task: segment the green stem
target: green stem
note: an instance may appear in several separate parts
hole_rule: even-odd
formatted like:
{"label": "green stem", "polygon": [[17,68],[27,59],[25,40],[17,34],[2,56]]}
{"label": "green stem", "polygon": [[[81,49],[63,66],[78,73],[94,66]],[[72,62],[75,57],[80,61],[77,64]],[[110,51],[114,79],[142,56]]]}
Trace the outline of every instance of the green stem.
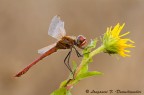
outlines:
{"label": "green stem", "polygon": [[95,55],[104,51],[104,46],[102,44],[101,46],[90,53],[88,58],[85,60],[83,59],[80,65],[77,67],[74,77],[78,76],[77,75],[80,71],[83,66]]}
{"label": "green stem", "polygon": [[104,51],[104,46],[102,44],[101,46],[90,53],[89,58],[91,58],[95,55]]}

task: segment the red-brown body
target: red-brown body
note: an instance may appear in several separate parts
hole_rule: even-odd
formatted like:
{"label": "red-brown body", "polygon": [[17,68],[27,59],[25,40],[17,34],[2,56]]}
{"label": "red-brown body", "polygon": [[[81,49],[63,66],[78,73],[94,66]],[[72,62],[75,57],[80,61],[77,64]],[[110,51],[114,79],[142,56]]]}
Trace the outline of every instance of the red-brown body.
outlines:
{"label": "red-brown body", "polygon": [[60,41],[57,42],[56,46],[52,48],[48,51],[43,54],[29,65],[20,72],[19,73],[15,75],[15,77],[19,77],[24,74],[34,65],[41,60],[47,56],[48,56],[53,53],[57,51],[59,49],[68,49],[72,48],[75,44],[75,40],[67,36],[63,37]]}

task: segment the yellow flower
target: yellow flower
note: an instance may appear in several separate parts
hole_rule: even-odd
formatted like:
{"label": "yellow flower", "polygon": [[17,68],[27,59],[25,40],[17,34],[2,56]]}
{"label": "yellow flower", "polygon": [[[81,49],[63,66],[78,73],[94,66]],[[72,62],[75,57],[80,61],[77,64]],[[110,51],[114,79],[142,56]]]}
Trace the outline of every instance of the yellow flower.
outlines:
{"label": "yellow flower", "polygon": [[112,27],[108,28],[107,29],[106,33],[104,35],[102,40],[103,42],[104,48],[104,52],[111,54],[118,54],[123,57],[129,56],[131,55],[125,54],[131,52],[128,50],[126,50],[126,48],[130,48],[134,47],[133,44],[134,42],[131,40],[127,38],[121,38],[124,36],[128,34],[129,34],[129,32],[123,33],[125,34],[120,35],[120,33],[123,28],[125,24],[124,23],[121,27],[120,24],[118,23],[112,30]]}

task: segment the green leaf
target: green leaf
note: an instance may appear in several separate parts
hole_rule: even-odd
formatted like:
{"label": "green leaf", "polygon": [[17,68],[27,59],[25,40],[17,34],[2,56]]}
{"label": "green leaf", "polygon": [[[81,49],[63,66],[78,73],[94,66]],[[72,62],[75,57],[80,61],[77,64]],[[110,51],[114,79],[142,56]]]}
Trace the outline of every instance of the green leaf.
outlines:
{"label": "green leaf", "polygon": [[77,75],[78,76],[81,74],[86,73],[88,70],[88,65],[86,64],[87,65],[83,65],[81,69]]}
{"label": "green leaf", "polygon": [[66,83],[67,85],[68,80],[64,80],[62,83],[61,81],[60,88],[65,87]]}
{"label": "green leaf", "polygon": [[88,64],[92,62],[93,61],[92,58],[89,57],[89,55],[92,49],[95,48],[98,40],[96,39],[92,40],[91,40],[90,44],[83,50],[83,52],[84,57],[83,58],[84,64]]}
{"label": "green leaf", "polygon": [[103,73],[96,71],[89,71],[91,72],[82,73],[76,78],[79,80],[81,80],[85,78],[97,75],[102,75]]}
{"label": "green leaf", "polygon": [[76,70],[77,66],[76,62],[74,61],[72,62],[73,68],[73,72]]}
{"label": "green leaf", "polygon": [[69,92],[68,90],[66,95],[72,95],[70,91]]}
{"label": "green leaf", "polygon": [[82,69],[81,67],[81,72],[83,73],[88,71],[88,65],[86,64],[87,65],[83,65]]}
{"label": "green leaf", "polygon": [[91,51],[94,47],[95,48],[98,40],[96,39],[93,40],[92,39],[90,43],[83,51],[84,56],[88,56],[88,55]]}
{"label": "green leaf", "polygon": [[56,90],[52,93],[49,95],[72,95],[70,94],[69,93],[66,89],[67,88],[62,87],[64,88],[60,88]]}

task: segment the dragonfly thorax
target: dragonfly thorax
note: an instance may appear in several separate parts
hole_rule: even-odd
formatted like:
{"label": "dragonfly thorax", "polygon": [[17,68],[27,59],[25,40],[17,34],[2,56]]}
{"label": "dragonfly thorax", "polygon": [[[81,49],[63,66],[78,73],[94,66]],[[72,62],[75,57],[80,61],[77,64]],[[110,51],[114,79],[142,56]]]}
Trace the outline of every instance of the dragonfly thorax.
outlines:
{"label": "dragonfly thorax", "polygon": [[68,49],[72,48],[75,44],[75,39],[72,38],[68,36],[64,36],[62,39],[57,42],[56,47],[59,49]]}

